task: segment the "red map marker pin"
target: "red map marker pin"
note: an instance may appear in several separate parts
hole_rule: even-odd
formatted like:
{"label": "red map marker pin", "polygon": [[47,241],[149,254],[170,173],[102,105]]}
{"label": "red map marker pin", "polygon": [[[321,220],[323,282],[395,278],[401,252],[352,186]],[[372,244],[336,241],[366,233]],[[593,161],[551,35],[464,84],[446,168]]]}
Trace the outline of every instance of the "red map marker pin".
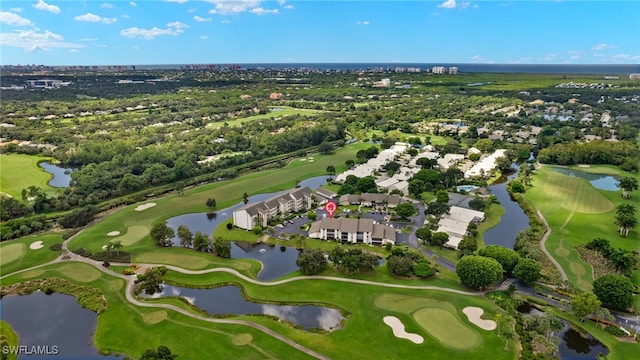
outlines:
{"label": "red map marker pin", "polygon": [[333,218],[334,213],[337,211],[337,205],[336,203],[332,201],[329,201],[325,204],[324,209],[327,213],[328,213],[330,218]]}

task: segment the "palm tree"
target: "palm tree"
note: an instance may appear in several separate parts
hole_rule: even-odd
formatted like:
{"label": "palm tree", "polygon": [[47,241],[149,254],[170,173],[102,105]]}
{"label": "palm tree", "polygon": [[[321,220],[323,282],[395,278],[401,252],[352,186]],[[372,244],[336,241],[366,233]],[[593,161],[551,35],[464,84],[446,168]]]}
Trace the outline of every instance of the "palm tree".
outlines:
{"label": "palm tree", "polygon": [[638,182],[636,178],[632,177],[623,177],[618,184],[618,185],[622,190],[622,197],[628,199],[631,195],[631,191],[639,189],[638,188]]}
{"label": "palm tree", "polygon": [[116,250],[117,256],[119,256],[119,251],[123,246],[121,242],[122,241],[116,240],[110,242],[111,246],[112,249]]}
{"label": "palm tree", "polygon": [[616,213],[617,215],[626,214],[635,215],[636,211],[636,209],[634,205],[628,204],[621,204],[616,207]]}
{"label": "palm tree", "polygon": [[619,234],[624,237],[628,236],[629,230],[635,228],[637,225],[637,220],[634,215],[629,214],[625,213],[623,214],[619,214],[615,216],[614,224],[620,228]]}
{"label": "palm tree", "polygon": [[493,320],[495,321],[498,327],[498,337],[500,337],[500,326],[502,321],[502,317],[503,317],[502,313],[496,313]]}

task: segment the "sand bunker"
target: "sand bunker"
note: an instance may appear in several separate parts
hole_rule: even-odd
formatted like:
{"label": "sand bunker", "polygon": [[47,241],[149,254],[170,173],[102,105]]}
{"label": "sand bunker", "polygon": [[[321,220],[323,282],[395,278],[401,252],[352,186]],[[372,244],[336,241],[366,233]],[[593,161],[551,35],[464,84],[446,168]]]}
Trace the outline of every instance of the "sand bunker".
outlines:
{"label": "sand bunker", "polygon": [[116,236],[120,235],[120,232],[118,231],[112,231],[108,233],[107,232],[107,236]]}
{"label": "sand bunker", "polygon": [[140,205],[135,208],[135,211],[142,211],[152,207],[156,206],[156,203],[145,203],[147,204]]}
{"label": "sand bunker", "polygon": [[590,168],[590,165],[586,164],[579,164],[578,167],[583,168]]}
{"label": "sand bunker", "polygon": [[482,308],[476,307],[464,307],[463,312],[467,317],[470,322],[484,330],[492,330],[496,329],[497,325],[495,321],[489,320],[481,319],[481,315],[485,312]]}
{"label": "sand bunker", "polygon": [[414,333],[409,333],[405,331],[405,328],[401,321],[397,317],[393,316],[385,316],[383,319],[384,323],[389,326],[392,330],[394,335],[398,338],[406,339],[411,341],[416,344],[422,344],[424,340],[422,336]]}
{"label": "sand bunker", "polygon": [[44,246],[42,241],[36,241],[32,243],[31,242],[30,246],[29,246],[31,250],[37,250],[43,248]]}

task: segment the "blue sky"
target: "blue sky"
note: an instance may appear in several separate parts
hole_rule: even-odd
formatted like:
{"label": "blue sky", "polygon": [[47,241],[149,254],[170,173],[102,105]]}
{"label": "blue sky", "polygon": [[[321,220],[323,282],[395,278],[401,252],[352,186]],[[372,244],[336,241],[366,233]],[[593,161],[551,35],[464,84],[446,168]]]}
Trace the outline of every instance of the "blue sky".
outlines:
{"label": "blue sky", "polygon": [[0,2],[0,64],[93,65],[128,64],[235,63],[332,62],[500,63],[571,64],[640,64],[640,1],[472,1],[450,0],[430,1],[216,0],[61,1],[47,0],[4,1]]}

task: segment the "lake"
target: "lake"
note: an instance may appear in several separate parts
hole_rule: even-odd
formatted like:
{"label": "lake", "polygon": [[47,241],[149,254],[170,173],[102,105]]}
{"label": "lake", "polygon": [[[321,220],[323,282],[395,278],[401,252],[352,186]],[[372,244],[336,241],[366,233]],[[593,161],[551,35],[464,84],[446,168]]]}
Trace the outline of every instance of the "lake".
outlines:
{"label": "lake", "polygon": [[[517,202],[512,199],[506,188],[506,180],[488,187],[489,189],[496,197],[505,211],[497,225],[484,233],[483,237],[485,245],[500,245],[512,249],[515,243],[517,233],[529,227],[529,219]],[[518,177],[517,172],[508,176],[507,181]]]}
{"label": "lake", "polygon": [[[562,360],[578,360],[597,359],[598,354],[606,355],[609,351],[607,347],[598,340],[594,338],[591,334],[582,334],[571,327],[566,321],[561,319],[563,327],[557,335],[560,340],[560,343],[557,356]],[[535,315],[542,315],[545,313],[533,307],[528,303],[524,303],[516,309],[521,313]]]}
{"label": "lake", "polygon": [[595,188],[608,191],[617,191],[620,189],[618,185],[620,178],[616,176],[607,175],[590,173],[582,171],[576,169],[572,169],[559,167],[549,167],[554,171],[570,176],[575,177],[579,177],[585,179],[591,183]]}
{"label": "lake", "polygon": [[142,294],[140,296],[155,298],[177,296],[182,297],[198,308],[212,315],[243,315],[247,314],[266,315],[271,315],[306,329],[322,329],[330,331],[340,327],[341,322],[344,318],[339,310],[322,306],[312,305],[291,305],[271,304],[249,301],[244,298],[239,287],[235,286],[226,286],[208,289],[198,289],[168,285],[164,284],[162,292],[151,296]]}
{"label": "lake", "polygon": [[0,301],[0,312],[2,320],[7,321],[19,336],[20,345],[24,345],[28,347],[37,346],[45,347],[49,351],[49,355],[44,354],[22,355],[17,358],[22,359],[63,358],[94,359],[107,360],[121,358],[113,356],[101,356],[93,344],[95,331],[97,323],[97,314],[80,306],[74,296],[56,293],[47,295],[42,292],[37,292],[32,294],[23,296],[13,295],[3,297]]}
{"label": "lake", "polygon": [[60,167],[49,162],[40,162],[38,165],[53,176],[48,182],[48,186],[60,188],[69,187],[72,180],[71,175],[72,169]]}

